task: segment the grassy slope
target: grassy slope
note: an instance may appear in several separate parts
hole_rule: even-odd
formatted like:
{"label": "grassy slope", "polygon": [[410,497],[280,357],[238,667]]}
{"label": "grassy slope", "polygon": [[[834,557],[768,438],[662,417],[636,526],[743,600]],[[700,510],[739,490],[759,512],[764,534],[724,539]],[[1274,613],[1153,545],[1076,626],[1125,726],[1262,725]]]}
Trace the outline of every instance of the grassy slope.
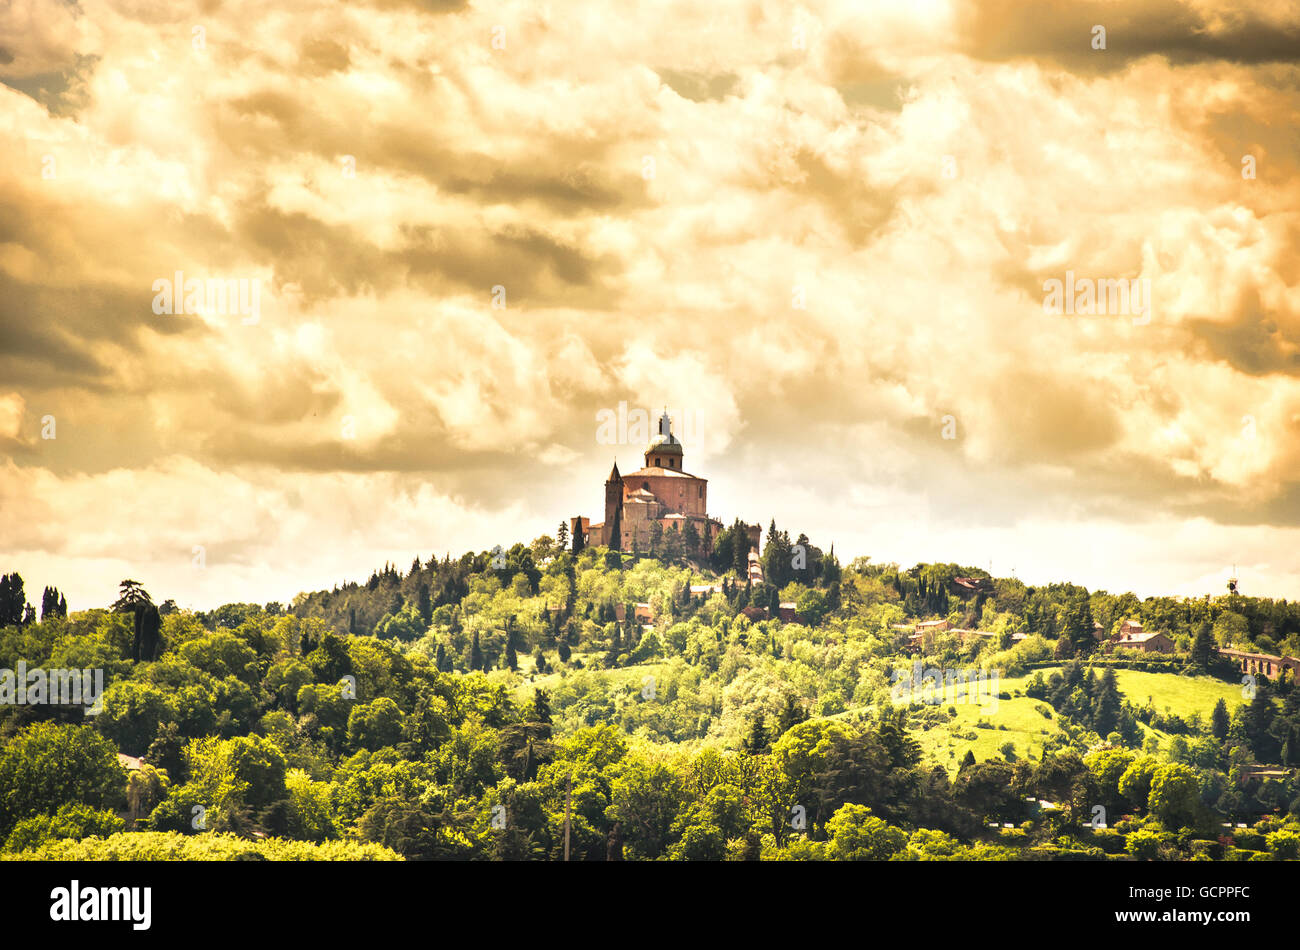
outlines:
{"label": "grassy slope", "polygon": [[[927,759],[954,771],[969,748],[978,760],[1001,756],[998,748],[1008,741],[1015,743],[1017,756],[1041,757],[1044,738],[1059,731],[1055,711],[1049,720],[1038,712],[1039,707],[1051,709],[1046,703],[1021,695],[1030,676],[1002,679],[998,688],[1014,698],[999,701],[996,712],[976,705],[956,704],[957,719],[916,734]],[[1159,712],[1174,712],[1185,719],[1196,711],[1207,720],[1218,698],[1223,698],[1231,714],[1243,701],[1240,685],[1206,677],[1194,677],[1168,673],[1151,673],[1129,670],[1116,670],[1117,683],[1123,696],[1135,705],[1146,705],[1149,696]],[[1153,734],[1164,744],[1171,738],[1163,732],[1143,727],[1146,733]],[[974,724],[982,718],[993,725],[993,729],[976,729]],[[975,740],[955,737],[954,732],[968,734],[973,731],[976,735]],[[1042,669],[1045,679],[1055,669]]]}
{"label": "grassy slope", "polygon": [[[977,759],[1000,758],[999,747],[1009,741],[1015,744],[1017,755],[1024,757],[1027,751],[1035,757],[1041,756],[1043,741],[1050,735],[1059,732],[1054,711],[1043,701],[1015,695],[1017,691],[1023,693],[1028,677],[1002,678],[999,683],[999,691],[1011,694],[1013,698],[999,700],[996,706],[959,703],[955,705],[957,717],[945,725],[938,725],[915,734],[926,758],[954,772],[969,748]],[[992,729],[974,728],[981,719],[993,725]],[[1039,708],[1046,709],[1051,715],[1050,720],[1040,713]],[[956,737],[958,732],[966,736],[973,732],[975,739]],[[940,704],[939,708],[947,710],[947,704]]]}
{"label": "grassy slope", "polygon": [[1195,677],[1173,674],[1160,674],[1129,670],[1116,670],[1118,688],[1129,701],[1138,706],[1145,705],[1149,697],[1161,713],[1168,711],[1186,718],[1196,711],[1207,719],[1219,698],[1224,699],[1230,714],[1243,702],[1241,685],[1206,677]]}
{"label": "grassy slope", "polygon": [[[1022,695],[1031,675],[1000,679],[998,690],[1013,697],[999,700],[996,707],[954,702],[957,718],[941,724],[914,731],[925,758],[954,772],[969,748],[978,760],[1001,757],[1000,747],[1010,740],[1019,756],[1041,757],[1044,740],[1060,731],[1056,714],[1046,702]],[[1150,697],[1158,711],[1175,713],[1185,718],[1198,711],[1206,719],[1219,698],[1224,698],[1230,712],[1243,702],[1240,685],[1210,678],[1117,669],[1117,682],[1123,696],[1135,705],[1145,705]],[[514,699],[522,704],[530,701],[535,688],[555,689],[561,679],[556,671],[529,681],[526,677],[533,667],[531,657],[520,656],[520,671],[526,678],[514,690]],[[645,676],[657,672],[657,662],[601,671],[609,685],[640,685]],[[1163,745],[1171,738],[1166,733],[1143,726],[1144,732],[1155,735]],[[991,729],[975,727],[982,720],[992,725]],[[1047,668],[1041,671],[1046,678],[1058,668]],[[951,703],[944,701],[938,708],[946,710]],[[1050,713],[1050,718],[1042,714],[1041,709]]]}

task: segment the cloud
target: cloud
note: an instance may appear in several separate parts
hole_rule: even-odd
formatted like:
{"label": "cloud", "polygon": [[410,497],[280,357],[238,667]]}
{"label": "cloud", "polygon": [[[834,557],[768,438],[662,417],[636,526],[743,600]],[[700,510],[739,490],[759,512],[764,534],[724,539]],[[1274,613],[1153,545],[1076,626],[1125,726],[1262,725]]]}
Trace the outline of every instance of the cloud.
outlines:
{"label": "cloud", "polygon": [[[1121,584],[1124,549],[1150,559],[1132,570],[1153,590],[1213,577],[1230,548],[1282,591],[1300,595],[1300,566],[1274,554],[1300,523],[1300,239],[1295,5],[1253,9],[1164,0],[1135,4],[816,4],[786,13],[737,2],[612,10],[378,0],[358,9],[303,0],[275,9],[245,0],[185,5],[21,0],[1,13],[0,91],[0,385],[6,511],[32,511],[13,556],[92,601],[124,575],[148,573],[200,603],[329,584],[411,551],[511,542],[577,513],[598,513],[612,448],[598,441],[595,412],[628,406],[680,411],[688,469],[708,478],[717,515],[790,525],[848,556],[1037,559],[1045,576]],[[1043,282],[1066,275],[1151,281],[1152,320],[1044,313]],[[152,282],[174,275],[260,281],[260,321],[229,313],[154,315]],[[193,543],[231,573],[188,574]],[[1158,537],[1205,546],[1160,561]],[[36,439],[35,419],[56,416],[58,439]],[[1107,26],[1107,50],[1091,50],[1093,25]]]}

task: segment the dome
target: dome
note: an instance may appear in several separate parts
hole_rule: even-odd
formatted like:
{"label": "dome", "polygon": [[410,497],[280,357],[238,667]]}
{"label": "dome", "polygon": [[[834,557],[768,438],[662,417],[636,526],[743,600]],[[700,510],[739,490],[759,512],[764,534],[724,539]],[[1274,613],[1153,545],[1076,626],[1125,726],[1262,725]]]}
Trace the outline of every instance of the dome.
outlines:
{"label": "dome", "polygon": [[676,437],[670,434],[660,434],[654,438],[645,450],[646,454],[673,455],[682,455],[683,451],[682,445]]}

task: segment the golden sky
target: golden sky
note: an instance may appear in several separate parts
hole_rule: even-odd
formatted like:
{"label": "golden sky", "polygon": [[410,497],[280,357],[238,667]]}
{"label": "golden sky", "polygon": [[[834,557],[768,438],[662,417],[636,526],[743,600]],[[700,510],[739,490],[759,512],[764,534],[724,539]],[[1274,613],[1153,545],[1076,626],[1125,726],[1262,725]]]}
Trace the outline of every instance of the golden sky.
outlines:
{"label": "golden sky", "polygon": [[[1234,563],[1245,594],[1300,597],[1300,3],[1052,2],[630,3],[10,0],[0,13],[0,569],[22,572],[32,600],[54,583],[76,609],[109,603],[124,576],[191,607],[275,599],[367,575],[377,564],[530,540],[580,512],[598,520],[610,461],[636,468],[642,446],[598,442],[597,413],[625,404],[689,418],[684,468],[709,479],[712,514],[800,531],[848,559],[960,561],[1040,584],[1059,579],[1139,595],[1220,593]],[[1073,280],[1138,282],[1151,306],[1142,316],[1048,312],[1045,285]],[[176,275],[258,287],[256,315],[229,306],[156,313],[157,284]]]}

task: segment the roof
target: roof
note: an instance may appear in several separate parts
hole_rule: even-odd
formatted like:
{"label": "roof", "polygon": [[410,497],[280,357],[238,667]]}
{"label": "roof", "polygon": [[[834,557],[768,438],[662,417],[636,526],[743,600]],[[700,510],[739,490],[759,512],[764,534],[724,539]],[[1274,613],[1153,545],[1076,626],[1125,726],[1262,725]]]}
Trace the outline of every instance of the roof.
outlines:
{"label": "roof", "polygon": [[138,770],[142,768],[143,762],[142,758],[128,755],[118,752],[117,757],[120,766],[128,770]]}
{"label": "roof", "polygon": [[705,482],[708,480],[679,470],[651,466],[623,475],[623,481],[631,481],[638,477],[668,477],[681,478]]}

